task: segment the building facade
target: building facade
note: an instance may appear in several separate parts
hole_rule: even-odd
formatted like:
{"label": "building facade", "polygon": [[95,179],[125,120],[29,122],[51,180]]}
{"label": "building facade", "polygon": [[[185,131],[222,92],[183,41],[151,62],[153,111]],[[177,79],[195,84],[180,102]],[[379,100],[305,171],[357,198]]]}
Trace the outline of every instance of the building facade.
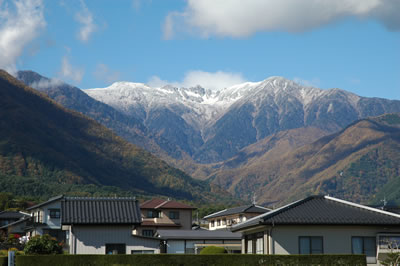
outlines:
{"label": "building facade", "polygon": [[246,221],[251,218],[270,211],[270,209],[260,206],[253,204],[242,206],[233,208],[227,209],[207,215],[203,219],[207,221],[209,230],[214,230],[230,228],[232,226]]}
{"label": "building facade", "polygon": [[244,223],[233,226],[232,232],[242,232],[242,253],[261,254],[366,254],[368,265],[379,265],[379,260],[383,260],[389,251],[389,243],[395,243],[400,244],[400,215],[326,196],[312,196],[277,209],[270,212],[253,218]]}
{"label": "building facade", "polygon": [[143,236],[152,237],[154,236],[157,230],[190,230],[192,227],[192,211],[197,209],[193,207],[179,202],[169,200],[157,199],[152,199],[141,204],[140,207],[141,212],[142,222],[140,226],[136,228],[134,234]]}

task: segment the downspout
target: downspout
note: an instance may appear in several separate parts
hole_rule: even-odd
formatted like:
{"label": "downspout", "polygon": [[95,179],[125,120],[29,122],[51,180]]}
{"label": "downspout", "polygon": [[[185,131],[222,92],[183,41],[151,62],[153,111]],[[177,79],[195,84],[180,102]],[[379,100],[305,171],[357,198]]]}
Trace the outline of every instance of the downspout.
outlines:
{"label": "downspout", "polygon": [[72,247],[73,253],[74,254],[76,254],[76,239],[73,228],[73,224],[71,224],[71,240],[73,248]]}
{"label": "downspout", "polygon": [[269,254],[274,255],[275,253],[275,246],[273,238],[273,233],[274,223],[272,220],[272,226],[270,230],[269,241],[269,245],[270,249]]}

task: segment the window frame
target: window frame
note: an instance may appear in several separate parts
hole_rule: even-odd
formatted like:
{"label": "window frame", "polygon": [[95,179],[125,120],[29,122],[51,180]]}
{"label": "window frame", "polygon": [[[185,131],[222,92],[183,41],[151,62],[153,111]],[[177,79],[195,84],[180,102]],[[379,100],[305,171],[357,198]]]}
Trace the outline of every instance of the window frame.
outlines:
{"label": "window frame", "polygon": [[176,220],[180,219],[180,215],[179,211],[175,210],[173,211],[169,211],[169,215],[168,215],[170,219]]}
{"label": "window frame", "polygon": [[[49,209],[49,217],[52,219],[60,219],[61,217],[61,210],[56,208],[51,208],[53,209]],[[54,211],[56,214],[59,213],[57,214],[59,215],[54,215]]]}
{"label": "window frame", "polygon": [[[367,263],[376,263],[377,259],[377,249],[379,244],[377,242],[377,237],[375,236],[352,236],[351,239],[351,250],[352,254],[357,254],[356,253],[354,253],[354,249],[353,244],[353,239],[357,238],[361,238],[362,240],[362,253],[360,254],[365,254],[367,258]],[[374,239],[375,246],[374,251],[374,257],[370,256],[367,256],[365,246],[365,240],[369,238],[370,240]],[[368,258],[374,258],[374,261],[368,261]]]}
{"label": "window frame", "polygon": [[[154,235],[154,230],[150,229],[143,229],[142,232],[142,236],[151,237],[155,236]],[[144,232],[149,233],[151,232],[151,236],[150,234],[144,234],[146,233]]]}
{"label": "window frame", "polygon": [[[304,254],[304,255],[311,254],[324,254],[324,245],[323,236],[298,236],[298,254]],[[306,253],[301,253],[301,247],[300,242],[301,244],[301,238],[308,238],[309,240],[309,247],[310,253],[305,254]],[[312,239],[321,239],[321,253],[313,253],[312,244]]]}
{"label": "window frame", "polygon": [[[105,253],[106,255],[110,255],[114,253],[107,253],[107,249],[108,250],[113,246],[117,247],[117,246],[121,247],[124,246],[124,251],[125,249],[124,253],[116,253],[119,254],[126,254],[126,243],[106,243],[105,246]],[[117,249],[113,249],[116,250],[118,251],[118,247]],[[121,250],[122,252],[122,249]]]}
{"label": "window frame", "polygon": [[[146,218],[161,218],[162,216],[161,212],[162,213],[163,212],[156,210],[147,210],[146,213]],[[151,212],[151,216],[150,214]]]}

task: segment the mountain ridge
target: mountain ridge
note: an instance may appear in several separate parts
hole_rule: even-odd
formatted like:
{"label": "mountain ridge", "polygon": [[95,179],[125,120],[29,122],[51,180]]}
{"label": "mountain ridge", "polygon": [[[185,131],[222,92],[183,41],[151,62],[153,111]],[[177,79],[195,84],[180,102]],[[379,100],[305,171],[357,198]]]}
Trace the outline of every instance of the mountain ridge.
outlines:
{"label": "mountain ridge", "polygon": [[[259,82],[248,82],[215,91],[208,90],[200,87],[186,88],[177,88],[169,85],[158,88],[152,88],[146,85],[135,83],[114,83],[111,87],[83,90],[91,97],[110,105],[119,110],[136,117],[140,116],[144,124],[153,132],[161,135],[170,142],[175,143],[198,163],[212,163],[224,161],[235,155],[239,150],[270,135],[281,131],[304,127],[316,127],[332,133],[346,126],[352,122],[365,117],[400,111],[400,101],[377,98],[367,98],[339,89],[322,90],[317,88],[302,86],[294,82],[281,77],[272,77]],[[171,121],[173,126],[161,125],[157,119]]]}
{"label": "mountain ridge", "polygon": [[[113,132],[91,119],[78,112],[70,110],[60,105],[43,93],[28,87],[4,71],[0,71],[0,127],[0,184],[17,193],[23,193],[17,188],[28,187],[31,183],[29,194],[63,192],[79,192],[81,188],[85,189],[89,187],[92,192],[112,193],[116,191],[144,195],[160,195],[201,202],[205,202],[218,199],[222,200],[231,198],[226,192],[213,185],[193,179],[181,171],[171,167],[166,163],[152,155],[148,152],[124,140]],[[40,192],[35,188],[40,186]]]}

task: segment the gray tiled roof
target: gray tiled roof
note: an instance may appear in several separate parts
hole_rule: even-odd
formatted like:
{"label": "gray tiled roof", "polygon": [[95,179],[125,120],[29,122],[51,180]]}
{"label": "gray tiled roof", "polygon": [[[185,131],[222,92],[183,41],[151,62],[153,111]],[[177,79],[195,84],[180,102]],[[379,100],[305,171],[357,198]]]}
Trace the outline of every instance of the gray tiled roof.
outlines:
{"label": "gray tiled roof", "polygon": [[229,240],[241,240],[241,233],[233,233],[227,230],[158,230],[157,235],[162,239],[168,240],[169,239],[176,239],[183,240],[181,239],[202,240],[218,240],[222,239]]}
{"label": "gray tiled roof", "polygon": [[365,206],[326,196],[312,196],[307,198],[287,205],[262,215],[253,218],[243,223],[233,226],[232,231],[236,231],[261,224],[272,225],[400,225],[400,215]]}
{"label": "gray tiled roof", "polygon": [[22,218],[27,215],[24,214],[18,211],[1,211],[0,214],[0,219],[18,219]]}
{"label": "gray tiled roof", "polygon": [[72,197],[65,197],[61,202],[62,213],[61,216],[62,224],[66,225],[75,224],[141,224],[141,215],[138,201],[134,198],[94,198]]}
{"label": "gray tiled roof", "polygon": [[235,214],[246,213],[264,213],[269,211],[269,209],[259,206],[252,204],[250,205],[246,205],[232,208],[223,210],[215,213],[213,213],[204,217],[204,219],[214,218],[218,217],[231,215]]}

